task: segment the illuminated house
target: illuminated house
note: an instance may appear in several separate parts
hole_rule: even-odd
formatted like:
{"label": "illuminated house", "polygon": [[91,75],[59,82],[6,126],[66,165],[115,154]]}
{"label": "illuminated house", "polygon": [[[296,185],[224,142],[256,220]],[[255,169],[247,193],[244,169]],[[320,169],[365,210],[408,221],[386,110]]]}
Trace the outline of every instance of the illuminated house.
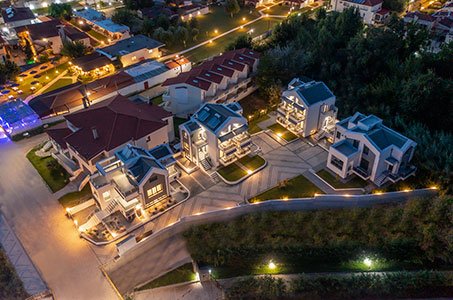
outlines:
{"label": "illuminated house", "polygon": [[296,77],[288,84],[288,88],[282,93],[281,102],[277,110],[277,122],[292,132],[303,137],[307,137],[316,134],[314,137],[317,139],[324,137],[332,137],[333,132],[335,127],[337,110],[335,103],[336,98],[327,86],[322,82],[314,82],[316,81],[304,82]]}
{"label": "illuminated house", "polygon": [[71,68],[75,73],[84,78],[96,78],[104,76],[110,73],[114,72],[115,69],[110,60],[104,56],[97,52],[92,53],[78,58],[73,59],[71,63]]}
{"label": "illuminated house", "polygon": [[250,153],[253,145],[248,130],[247,120],[242,115],[242,108],[238,103],[222,104],[215,104],[207,103],[202,106],[189,120],[179,126],[182,152],[182,157],[190,161],[197,166],[201,166],[206,170],[215,169],[223,165],[227,165]]}
{"label": "illuminated house", "polygon": [[347,178],[349,175],[354,174],[365,180],[369,180],[378,186],[380,186],[389,181],[396,182],[400,180],[404,180],[415,173],[416,169],[410,162],[413,156],[416,145],[415,142],[391,129],[383,125],[382,119],[372,115],[367,116],[357,112],[352,116],[341,121],[336,124],[335,143],[330,147],[328,156],[327,167],[336,174],[342,178]]}
{"label": "illuminated house", "polygon": [[[170,199],[170,183],[169,172],[166,168],[151,152],[159,152],[160,150],[151,149],[150,151],[129,144],[118,150],[111,156],[96,163],[96,172],[91,176],[89,181],[93,196],[99,208],[107,215],[119,210],[129,220],[134,219],[136,210],[142,208],[147,209],[159,205],[165,204]],[[86,226],[82,225],[81,230],[83,231]]]}
{"label": "illuminated house", "polygon": [[38,116],[28,105],[24,103],[20,100],[16,99],[16,100],[5,102],[0,105],[0,127],[9,137],[19,134],[23,133],[29,130],[37,127],[41,125],[41,121]]}
{"label": "illuminated house", "polygon": [[36,56],[40,53],[48,49],[52,51],[53,54],[59,54],[63,46],[62,40],[60,36],[59,29],[64,26],[62,24],[59,20],[52,19],[52,20],[45,22],[32,24],[16,28],[17,36],[22,39],[22,43],[25,43],[25,40],[27,40],[31,46],[33,54]]}
{"label": "illuminated house", "polygon": [[351,8],[355,8],[359,13],[364,23],[368,24],[381,23],[383,22],[383,18],[388,15],[388,11],[382,8],[383,0],[331,0],[331,6],[333,10],[338,12],[342,12],[346,9]]}
{"label": "illuminated house", "polygon": [[74,16],[76,17],[77,21],[80,25],[87,24],[91,26],[93,30],[97,31],[107,36],[113,40],[118,40],[130,37],[130,30],[128,26],[114,23],[111,19],[106,18],[102,13],[94,9],[88,7],[84,9],[74,12]]}

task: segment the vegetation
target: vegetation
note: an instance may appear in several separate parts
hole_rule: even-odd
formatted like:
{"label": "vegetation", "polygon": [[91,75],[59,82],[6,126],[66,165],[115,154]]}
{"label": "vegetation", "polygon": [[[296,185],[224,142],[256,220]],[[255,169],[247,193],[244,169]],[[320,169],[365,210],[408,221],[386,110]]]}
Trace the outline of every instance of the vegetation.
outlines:
{"label": "vegetation", "polygon": [[53,192],[57,191],[64,187],[69,181],[69,175],[63,167],[51,156],[43,158],[36,155],[35,152],[40,149],[41,145],[39,145],[28,152],[26,156]]}
{"label": "vegetation", "polygon": [[142,8],[146,8],[154,6],[154,1],[152,0],[123,0],[123,3],[126,8],[130,10],[137,10]]}
{"label": "vegetation", "polygon": [[239,13],[240,11],[240,7],[237,0],[226,0],[225,7],[226,12],[229,14],[230,14],[231,18],[233,18],[233,15]]}
{"label": "vegetation", "polygon": [[[452,268],[453,259],[453,249],[450,236],[451,226],[453,222],[453,198],[441,197],[433,198],[412,200],[402,204],[376,206],[369,208],[328,209],[324,210],[306,211],[265,212],[246,215],[225,223],[215,223],[196,226],[184,233],[189,251],[193,259],[200,263],[211,266],[223,276],[262,274],[259,267],[273,258],[279,265],[280,273],[318,272],[356,270],[361,271],[425,269]],[[367,267],[356,263],[363,261],[365,256],[381,263]]]}
{"label": "vegetation", "polygon": [[43,93],[46,93],[57,89],[68,85],[73,83],[72,79],[68,78],[63,78],[56,81],[56,82],[46,89]]}
{"label": "vegetation", "polygon": [[313,276],[301,275],[296,279],[286,282],[280,278],[274,278],[270,276],[246,278],[236,282],[226,291],[227,299],[274,299],[280,297],[298,297],[306,299],[352,299],[374,297],[382,298],[407,297],[415,298],[424,297],[440,297],[451,296],[453,289],[453,282],[451,276],[444,273],[431,271],[422,271],[418,272],[403,272],[374,274],[360,273],[362,274],[344,276],[338,275],[327,275]]}
{"label": "vegetation", "polygon": [[22,282],[17,275],[13,266],[12,266],[2,248],[0,248],[0,299],[9,299],[14,300],[25,299],[29,297],[23,286]]}
{"label": "vegetation", "polygon": [[333,187],[337,189],[356,188],[364,188],[367,184],[367,182],[356,176],[355,176],[346,182],[342,182],[338,176],[338,178],[326,170],[322,170],[317,172],[317,176],[318,175]]}
{"label": "vegetation", "polygon": [[193,270],[192,263],[188,263],[184,265],[172,271],[171,271],[156,279],[137,289],[137,291],[145,290],[179,283],[192,281],[196,279],[196,275]]}
{"label": "vegetation", "polygon": [[87,200],[92,196],[91,189],[89,184],[86,184],[84,188],[80,191],[76,192],[72,192],[67,194],[63,196],[58,199],[59,203],[65,208],[70,208],[75,206]]}
{"label": "vegetation", "polygon": [[48,10],[48,14],[53,17],[56,18],[60,19],[64,19],[68,21],[72,18],[73,10],[71,4],[67,3],[51,3]]}
{"label": "vegetation", "polygon": [[248,155],[246,156],[245,156],[238,161],[241,164],[249,170],[253,171],[261,167],[265,164],[265,160],[260,156],[258,155],[254,155],[252,156]]}
{"label": "vegetation", "polygon": [[140,31],[141,25],[141,21],[138,17],[135,12],[129,9],[117,9],[111,17],[112,21],[118,24],[122,24],[128,26],[130,29],[132,33],[137,33]]}
{"label": "vegetation", "polygon": [[231,44],[230,43],[226,49],[227,51],[232,50],[238,49],[247,48],[251,49],[253,46],[252,37],[249,35],[244,34],[239,36],[238,36],[235,41],[234,40]]}
{"label": "vegetation", "polygon": [[61,54],[68,57],[73,58],[77,58],[83,56],[87,53],[88,49],[84,44],[83,42],[79,41],[69,42],[67,41],[63,43],[63,46],[61,50]]}
{"label": "vegetation", "polygon": [[175,137],[178,137],[179,139],[179,126],[187,121],[188,119],[183,118],[179,117],[173,117],[173,121],[174,127]]}
{"label": "vegetation", "polygon": [[18,74],[19,76],[20,71],[19,67],[12,61],[7,60],[3,63],[0,63],[0,84],[4,84],[7,80],[15,80]]}
{"label": "vegetation", "polygon": [[268,127],[268,129],[272,130],[277,136],[283,138],[285,141],[290,142],[296,139],[297,139],[297,135],[289,131],[281,125],[277,123],[274,124]]}
{"label": "vegetation", "polygon": [[438,54],[426,51],[429,37],[427,32],[413,24],[406,24],[401,20],[393,18],[386,27],[364,27],[358,12],[350,10],[340,13],[328,13],[320,9],[315,20],[304,16],[292,16],[276,27],[271,36],[265,52],[260,61],[257,80],[258,86],[270,103],[278,101],[278,89],[295,77],[302,76],[324,81],[335,93],[341,119],[357,111],[375,114],[382,118],[385,124],[415,140],[418,144],[413,162],[419,167],[418,175],[421,185],[426,185],[430,182],[436,182],[449,192],[452,188],[453,150],[452,130],[453,126],[451,93],[453,86],[451,67],[453,54],[453,44],[447,45]]}
{"label": "vegetation", "polygon": [[322,194],[323,192],[312,183],[303,175],[299,175],[299,176],[289,179],[281,181],[277,186],[262,193],[254,197],[249,201],[253,203],[267,200],[295,198],[300,198],[313,197],[315,193]]}
{"label": "vegetation", "polygon": [[254,134],[252,133],[257,133],[263,130],[258,125],[258,124],[264,121],[269,119],[269,116],[266,114],[255,118],[248,122],[249,129],[249,133]]}
{"label": "vegetation", "polygon": [[239,180],[247,175],[247,172],[238,165],[236,163],[232,163],[227,166],[220,168],[217,172],[219,175],[228,181],[233,182]]}

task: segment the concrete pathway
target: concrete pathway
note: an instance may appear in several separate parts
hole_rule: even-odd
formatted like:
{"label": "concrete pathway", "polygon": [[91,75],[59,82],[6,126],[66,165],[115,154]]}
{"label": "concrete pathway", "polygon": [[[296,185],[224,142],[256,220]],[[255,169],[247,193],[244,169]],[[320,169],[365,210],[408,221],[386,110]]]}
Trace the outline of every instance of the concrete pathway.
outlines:
{"label": "concrete pathway", "polygon": [[135,300],[144,300],[148,299],[159,300],[166,300],[170,299],[177,300],[181,299],[190,300],[217,300],[222,299],[223,295],[222,291],[217,288],[213,282],[198,282],[194,283],[191,283],[179,285],[175,286],[175,285],[137,292],[132,295]]}
{"label": "concrete pathway", "polygon": [[53,195],[40,176],[24,155],[32,148],[46,138],[43,134],[15,143],[5,139],[0,139],[0,205],[5,217],[24,247],[30,258],[57,299],[116,299],[117,295],[99,269],[101,263],[111,258],[114,252],[114,247],[98,247],[99,249],[91,248],[88,242],[80,238],[71,221],[65,217],[65,211],[56,199],[66,191],[61,191]]}
{"label": "concrete pathway", "polygon": [[48,289],[42,278],[25,251],[22,245],[11,228],[2,214],[0,212],[0,243],[12,265],[13,265],[19,277],[22,281],[26,292],[30,295],[46,292]]}

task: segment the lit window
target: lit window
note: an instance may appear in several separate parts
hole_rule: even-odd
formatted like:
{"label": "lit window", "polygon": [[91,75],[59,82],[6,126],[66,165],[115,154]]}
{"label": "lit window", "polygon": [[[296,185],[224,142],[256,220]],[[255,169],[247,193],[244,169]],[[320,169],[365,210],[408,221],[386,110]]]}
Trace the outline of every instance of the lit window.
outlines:
{"label": "lit window", "polygon": [[133,56],[132,59],[133,61],[137,59],[136,56]]}
{"label": "lit window", "polygon": [[158,185],[148,190],[147,191],[147,196],[150,197],[151,197],[161,192],[162,190],[162,184],[158,184]]}
{"label": "lit window", "polygon": [[109,201],[111,198],[110,191],[106,191],[108,192],[105,192],[102,194],[103,198],[105,201]]}
{"label": "lit window", "polygon": [[147,53],[152,53],[153,51],[153,49],[151,49],[147,51],[149,52]]}

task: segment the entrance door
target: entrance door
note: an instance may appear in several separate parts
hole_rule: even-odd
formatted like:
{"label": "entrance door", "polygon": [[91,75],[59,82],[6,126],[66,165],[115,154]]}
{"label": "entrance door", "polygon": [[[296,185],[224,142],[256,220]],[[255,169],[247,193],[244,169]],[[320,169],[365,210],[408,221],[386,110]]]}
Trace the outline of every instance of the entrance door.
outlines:
{"label": "entrance door", "polygon": [[144,84],[144,89],[148,89],[149,87],[149,85],[148,81],[145,81]]}

